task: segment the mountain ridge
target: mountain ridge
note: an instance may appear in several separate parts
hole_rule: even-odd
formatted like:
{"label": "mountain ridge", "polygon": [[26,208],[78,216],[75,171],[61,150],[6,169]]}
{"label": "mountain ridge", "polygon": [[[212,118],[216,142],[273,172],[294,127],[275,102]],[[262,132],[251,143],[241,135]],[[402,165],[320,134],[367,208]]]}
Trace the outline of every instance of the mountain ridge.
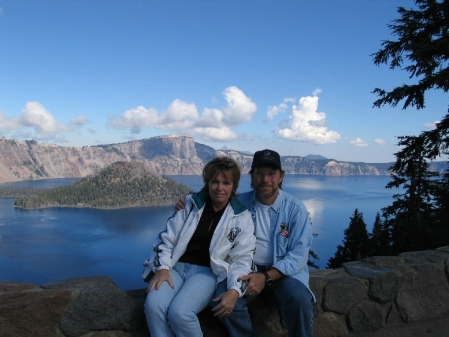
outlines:
{"label": "mountain ridge", "polygon": [[[103,168],[119,161],[137,162],[141,163],[147,168],[160,175],[200,175],[205,163],[214,157],[226,155],[235,159],[241,167],[243,173],[247,173],[250,169],[253,156],[246,152],[233,150],[216,150],[209,146],[195,142],[192,137],[183,135],[167,135],[120,143],[78,147],[67,147],[56,145],[40,144],[34,140],[19,141],[0,137],[0,183],[27,180],[61,178],[77,178],[96,173]],[[394,163],[379,163],[345,162],[332,159],[325,159],[313,160],[298,156],[281,156],[283,169],[288,174],[327,175],[390,175],[388,168]],[[443,172],[447,167],[446,162],[432,163],[434,171]]]}

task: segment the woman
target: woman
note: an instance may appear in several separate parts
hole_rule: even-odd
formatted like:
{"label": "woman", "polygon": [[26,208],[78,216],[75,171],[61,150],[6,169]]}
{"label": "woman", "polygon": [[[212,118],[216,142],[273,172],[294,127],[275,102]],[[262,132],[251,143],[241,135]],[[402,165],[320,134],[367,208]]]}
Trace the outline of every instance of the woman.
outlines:
{"label": "woman", "polygon": [[155,246],[150,261],[154,275],[149,283],[147,298],[145,304],[145,312],[151,336],[178,336],[203,336],[197,314],[208,306],[212,298],[216,285],[227,277],[228,290],[220,299],[225,305],[220,315],[229,315],[239,297],[244,295],[247,284],[238,278],[254,271],[253,257],[255,246],[254,226],[249,211],[235,198],[240,178],[240,169],[233,159],[226,157],[217,157],[206,163],[202,173],[204,186],[200,192],[186,196],[186,207],[169,217],[165,230],[159,234],[160,243]]}

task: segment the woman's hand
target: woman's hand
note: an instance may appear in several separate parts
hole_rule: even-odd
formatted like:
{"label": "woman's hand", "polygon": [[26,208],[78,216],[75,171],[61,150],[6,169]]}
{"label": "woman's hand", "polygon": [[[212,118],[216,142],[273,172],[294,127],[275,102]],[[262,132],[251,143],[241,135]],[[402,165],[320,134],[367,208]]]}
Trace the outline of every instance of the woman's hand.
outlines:
{"label": "woman's hand", "polygon": [[183,197],[181,197],[177,202],[175,206],[174,210],[177,212],[184,209],[185,207],[186,201],[185,203],[185,198]]}
{"label": "woman's hand", "polygon": [[220,303],[211,310],[215,312],[214,316],[223,317],[229,316],[233,310],[236,303],[239,297],[239,295],[237,291],[233,289],[231,289],[217,297],[217,298],[212,299],[212,301],[220,301]]}
{"label": "woman's hand", "polygon": [[150,292],[155,289],[158,290],[163,282],[166,281],[168,282],[171,288],[174,288],[174,285],[168,270],[164,269],[160,269],[162,270],[157,271],[153,278],[151,280],[148,287],[147,292]]}

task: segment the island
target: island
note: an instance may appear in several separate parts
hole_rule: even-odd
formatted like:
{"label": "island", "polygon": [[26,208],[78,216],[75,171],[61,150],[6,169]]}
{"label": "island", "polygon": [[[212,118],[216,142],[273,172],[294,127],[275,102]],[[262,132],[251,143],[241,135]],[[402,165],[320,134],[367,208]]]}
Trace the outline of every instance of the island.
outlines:
{"label": "island", "polygon": [[46,190],[34,190],[34,195],[21,196],[16,199],[14,206],[19,208],[30,209],[53,207],[80,207],[103,208],[118,208],[144,206],[161,206],[174,205],[180,197],[192,192],[190,188],[182,184],[178,184],[174,180],[155,173],[145,167],[143,163],[119,161],[108,166],[97,173],[85,177],[73,184]]}

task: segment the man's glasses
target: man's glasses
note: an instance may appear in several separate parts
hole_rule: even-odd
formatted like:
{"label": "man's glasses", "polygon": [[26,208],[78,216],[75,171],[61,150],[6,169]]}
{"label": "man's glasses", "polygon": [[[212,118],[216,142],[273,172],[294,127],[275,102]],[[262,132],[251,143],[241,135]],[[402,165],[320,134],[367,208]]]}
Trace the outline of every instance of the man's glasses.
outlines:
{"label": "man's glasses", "polygon": [[264,171],[257,171],[253,173],[258,179],[262,179],[266,176],[268,176],[268,178],[273,179],[277,176],[278,171],[262,172]]}
{"label": "man's glasses", "polygon": [[233,160],[226,158],[218,158],[214,160],[209,164],[216,166],[224,166],[230,168],[234,167],[236,164]]}

